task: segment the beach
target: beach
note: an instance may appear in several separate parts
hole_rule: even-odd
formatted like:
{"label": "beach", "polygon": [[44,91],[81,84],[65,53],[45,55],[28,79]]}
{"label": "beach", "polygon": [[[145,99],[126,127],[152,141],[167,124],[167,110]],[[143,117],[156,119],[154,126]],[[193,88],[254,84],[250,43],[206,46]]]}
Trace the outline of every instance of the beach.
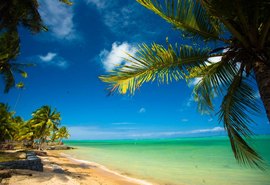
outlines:
{"label": "beach", "polygon": [[[99,141],[89,140],[81,140],[67,141],[64,143],[77,149],[73,150],[66,150],[64,153],[74,158],[86,161],[91,161],[103,165],[112,170],[128,176],[163,185],[238,185],[242,184],[249,185],[270,185],[270,170],[267,166],[265,171],[260,170],[246,166],[239,165],[234,158],[229,141],[227,137],[199,137],[197,138],[182,138],[160,139],[123,140],[103,140]],[[270,164],[270,136],[261,136],[253,139],[253,145],[264,159],[267,164]]]}
{"label": "beach", "polygon": [[[77,149],[68,150],[47,150],[47,155],[39,156],[44,164],[44,172],[40,172],[25,170],[16,170],[12,177],[3,181],[2,184],[23,185],[33,185],[37,184],[46,185],[64,184],[77,185],[77,184],[84,185],[150,185],[216,185],[238,185],[242,184],[249,185],[270,185],[270,171],[269,166],[263,171],[245,166],[239,165],[234,158],[230,148],[228,139],[225,137],[208,137],[206,138],[159,139],[145,140],[118,140],[96,141],[84,140],[80,141],[65,141],[67,145]],[[267,164],[270,164],[270,143],[270,136],[262,136],[254,139],[253,144],[260,153]]]}
{"label": "beach", "polygon": [[148,185],[152,184],[145,181],[129,177],[110,170],[103,166],[95,163],[77,160],[73,159],[62,153],[62,151],[47,151],[47,156],[40,156],[41,160],[44,165],[44,171],[40,172],[28,170],[18,170],[20,169],[13,170],[12,177],[10,178],[3,179],[0,184],[17,185],[81,185],[131,185]]}

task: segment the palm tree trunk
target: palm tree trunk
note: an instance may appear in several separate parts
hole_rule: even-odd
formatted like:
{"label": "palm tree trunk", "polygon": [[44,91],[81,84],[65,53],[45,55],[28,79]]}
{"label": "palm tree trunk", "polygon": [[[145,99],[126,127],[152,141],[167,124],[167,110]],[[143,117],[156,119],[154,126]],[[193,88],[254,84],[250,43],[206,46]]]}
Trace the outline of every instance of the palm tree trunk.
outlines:
{"label": "palm tree trunk", "polygon": [[42,137],[41,139],[40,137],[39,148],[38,150],[42,150],[42,145],[44,141]]}
{"label": "palm tree trunk", "polygon": [[270,122],[270,67],[262,62],[256,62],[254,68],[255,75],[261,98],[265,108],[268,119]]}

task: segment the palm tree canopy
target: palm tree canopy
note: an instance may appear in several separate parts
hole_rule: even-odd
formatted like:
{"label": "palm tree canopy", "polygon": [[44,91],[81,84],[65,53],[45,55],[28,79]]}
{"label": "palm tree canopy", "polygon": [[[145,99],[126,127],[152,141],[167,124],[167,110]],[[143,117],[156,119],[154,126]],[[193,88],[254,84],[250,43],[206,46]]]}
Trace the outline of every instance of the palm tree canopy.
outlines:
{"label": "palm tree canopy", "polygon": [[[10,89],[11,88],[15,86],[15,79],[13,73],[15,72],[21,74],[22,78],[27,78],[27,74],[24,70],[25,67],[33,66],[30,64],[25,64],[14,62],[17,57],[19,53],[19,38],[17,32],[6,32],[1,35],[0,36],[0,43],[1,41],[0,50],[0,74],[2,75],[5,86],[4,88],[4,92],[7,93]],[[24,86],[22,82],[18,84],[20,86]]]}
{"label": "palm tree canopy", "polygon": [[[9,31],[17,31],[17,29],[20,25],[21,24],[32,32],[37,33],[41,31],[46,31],[47,29],[44,25],[38,10],[39,6],[39,4],[37,0],[23,0],[25,1],[17,0],[11,0],[7,1],[5,0],[1,0],[0,3],[0,29],[1,31],[5,29]],[[68,5],[72,5],[72,3],[68,0],[58,0]]]}
{"label": "palm tree canopy", "polygon": [[68,127],[63,126],[59,128],[56,132],[54,139],[60,139],[61,141],[62,138],[66,138],[67,140],[70,136],[69,132],[67,128]]}
{"label": "palm tree canopy", "polygon": [[19,131],[17,135],[16,139],[20,141],[25,140],[30,140],[30,141],[37,137],[36,134],[36,130],[31,124],[29,121],[25,121],[24,123],[20,124]]}
{"label": "palm tree canopy", "polygon": [[33,128],[34,127],[36,130],[39,138],[50,135],[50,132],[56,130],[58,130],[58,125],[60,124],[61,116],[60,118],[60,113],[55,110],[57,109],[52,110],[50,106],[44,105],[46,106],[43,106],[32,113],[32,117],[29,121]]}
{"label": "palm tree canopy", "polygon": [[[262,159],[256,151],[250,147],[244,138],[249,137],[252,133],[248,126],[253,123],[250,113],[254,114],[259,112],[259,106],[253,89],[254,85],[253,75],[256,74],[256,66],[263,66],[261,69],[270,71],[270,2],[266,0],[252,0],[248,2],[241,0],[230,1],[214,0],[166,0],[162,2],[158,0],[136,0],[142,5],[155,13],[173,25],[175,29],[179,30],[183,33],[184,37],[193,41],[217,42],[223,47],[217,48],[197,48],[193,46],[167,44],[167,48],[161,45],[154,43],[149,46],[145,44],[140,45],[137,52],[134,56],[127,55],[126,64],[117,67],[107,75],[100,76],[101,81],[109,83],[110,93],[117,91],[122,94],[129,93],[134,94],[136,89],[140,88],[143,83],[147,82],[158,81],[158,83],[167,83],[177,80],[184,79],[187,81],[194,78],[201,78],[193,90],[194,97],[198,104],[198,110],[203,113],[208,113],[214,110],[213,102],[213,98],[217,96],[223,96],[223,100],[218,113],[220,121],[223,122],[231,142],[231,146],[236,159],[241,163],[262,168],[263,164]],[[212,62],[208,59],[215,56],[221,56],[220,62]],[[269,100],[264,101],[263,96],[262,97],[264,104],[267,110]],[[261,96],[266,91],[260,89]]]}
{"label": "palm tree canopy", "polygon": [[[27,64],[14,63],[20,51],[20,38],[18,30],[18,27],[22,26],[28,29],[33,33],[37,33],[41,31],[46,31],[48,30],[43,23],[38,10],[39,4],[37,0],[0,0],[0,54],[0,75],[3,77],[5,86],[4,91],[6,94],[10,89],[10,88],[15,86],[15,79],[13,73],[18,71],[23,77],[27,77],[27,73],[23,70],[23,67],[30,66],[32,65]],[[68,0],[58,0],[68,5],[73,4]]]}

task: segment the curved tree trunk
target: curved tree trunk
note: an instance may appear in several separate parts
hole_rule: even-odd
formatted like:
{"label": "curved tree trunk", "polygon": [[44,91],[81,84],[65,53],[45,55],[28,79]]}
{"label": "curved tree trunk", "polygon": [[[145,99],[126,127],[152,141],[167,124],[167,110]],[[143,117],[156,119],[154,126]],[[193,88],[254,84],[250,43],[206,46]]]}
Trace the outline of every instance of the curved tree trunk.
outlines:
{"label": "curved tree trunk", "polygon": [[39,147],[38,150],[42,150],[42,146],[44,142],[45,139],[43,138],[41,138],[39,143]]}
{"label": "curved tree trunk", "polygon": [[256,78],[257,84],[259,88],[260,95],[265,108],[268,119],[270,122],[270,67],[267,65],[261,62],[256,62],[254,68],[254,70]]}

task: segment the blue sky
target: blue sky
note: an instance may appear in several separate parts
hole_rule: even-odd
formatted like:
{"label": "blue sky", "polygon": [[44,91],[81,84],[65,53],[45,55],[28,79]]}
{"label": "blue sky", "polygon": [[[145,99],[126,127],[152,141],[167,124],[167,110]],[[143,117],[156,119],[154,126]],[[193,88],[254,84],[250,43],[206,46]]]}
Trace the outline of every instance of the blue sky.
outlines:
{"label": "blue sky", "polygon": [[[107,96],[106,85],[99,80],[98,76],[104,74],[116,64],[121,64],[125,52],[134,53],[138,44],[156,42],[163,45],[168,35],[170,42],[189,43],[180,39],[180,33],[172,29],[170,25],[154,14],[132,0],[87,0],[75,1],[73,6],[69,7],[54,0],[41,1],[40,12],[45,23],[50,31],[33,35],[21,27],[21,54],[17,61],[33,63],[38,65],[27,69],[29,77],[24,80],[25,86],[24,90],[13,89],[7,94],[1,93],[0,102],[8,103],[12,109],[26,120],[31,118],[31,113],[43,105],[49,105],[56,108],[62,115],[62,125],[67,125],[71,133],[71,139],[126,139],[175,137],[209,135],[224,135],[223,125],[219,124],[215,114],[211,116],[201,115],[197,112],[196,104],[192,99],[192,82],[188,87],[184,81],[161,86],[156,83],[146,84],[132,97],[119,95]],[[270,133],[270,127],[264,112],[256,119],[257,125],[252,129],[257,133],[263,134]],[[216,104],[217,111],[220,106]],[[22,80],[18,77],[18,81]]]}

